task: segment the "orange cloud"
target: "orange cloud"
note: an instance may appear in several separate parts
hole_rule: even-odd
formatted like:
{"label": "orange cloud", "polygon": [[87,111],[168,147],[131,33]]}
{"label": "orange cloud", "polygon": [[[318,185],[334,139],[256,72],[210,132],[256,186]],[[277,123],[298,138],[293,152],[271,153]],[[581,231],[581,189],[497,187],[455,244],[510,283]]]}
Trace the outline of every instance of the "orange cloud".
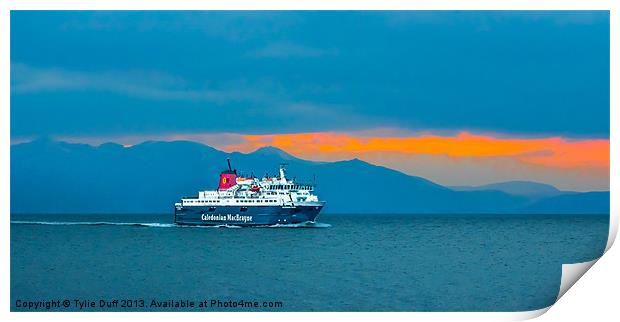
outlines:
{"label": "orange cloud", "polygon": [[318,160],[332,160],[342,158],[359,157],[367,153],[393,153],[431,155],[444,155],[454,157],[510,157],[525,163],[560,168],[609,168],[610,159],[609,139],[593,139],[575,140],[556,137],[538,139],[500,138],[463,132],[455,136],[424,135],[412,137],[365,137],[333,132],[319,132],[314,133],[256,135],[242,135],[244,141],[239,144],[224,146],[224,150],[249,152],[264,146],[274,146],[302,158]]}

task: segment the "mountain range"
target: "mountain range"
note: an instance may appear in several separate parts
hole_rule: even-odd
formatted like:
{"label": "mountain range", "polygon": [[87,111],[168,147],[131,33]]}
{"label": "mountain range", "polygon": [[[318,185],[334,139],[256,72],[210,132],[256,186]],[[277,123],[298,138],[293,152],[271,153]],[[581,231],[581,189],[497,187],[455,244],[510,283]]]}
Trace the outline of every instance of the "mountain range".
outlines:
{"label": "mountain range", "polygon": [[575,192],[561,191],[550,185],[520,181],[507,182],[475,187],[471,186],[446,187],[420,177],[408,175],[388,168],[371,164],[357,159],[334,162],[317,162],[299,159],[275,147],[265,147],[250,153],[227,153],[199,143],[185,141],[163,142],[149,141],[129,147],[108,143],[97,146],[69,143],[44,139],[11,145],[11,213],[172,213],[172,206],[180,197],[196,195],[199,190],[213,189],[217,187],[219,172],[226,167],[226,158],[230,158],[235,168],[245,175],[276,175],[279,163],[287,163],[288,175],[300,181],[316,182],[319,198],[328,201],[323,213],[379,214],[400,213],[487,213],[541,214],[609,213],[609,192]]}

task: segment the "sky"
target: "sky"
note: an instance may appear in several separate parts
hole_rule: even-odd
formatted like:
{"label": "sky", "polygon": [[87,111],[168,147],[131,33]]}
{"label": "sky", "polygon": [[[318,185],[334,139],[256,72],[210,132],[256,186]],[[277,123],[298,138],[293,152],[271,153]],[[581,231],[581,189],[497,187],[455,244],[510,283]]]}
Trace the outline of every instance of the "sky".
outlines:
{"label": "sky", "polygon": [[609,184],[609,13],[605,11],[509,12],[484,11],[280,12],[212,12],[186,11],[163,12],[11,11],[11,139],[14,144],[42,137],[94,144],[116,142],[127,146],[147,140],[195,140],[225,151],[249,152],[270,144],[304,159],[331,161],[356,158],[449,185],[475,185],[511,180],[529,180],[552,184],[566,190],[608,190]]}

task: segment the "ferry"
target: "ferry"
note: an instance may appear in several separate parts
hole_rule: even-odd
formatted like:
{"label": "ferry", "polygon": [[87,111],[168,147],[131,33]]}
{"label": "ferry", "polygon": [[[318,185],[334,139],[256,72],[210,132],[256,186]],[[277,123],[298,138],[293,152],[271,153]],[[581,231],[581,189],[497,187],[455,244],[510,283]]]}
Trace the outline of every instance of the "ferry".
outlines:
{"label": "ferry", "polygon": [[320,201],[314,193],[315,184],[298,183],[286,177],[285,164],[281,164],[279,170],[279,176],[258,178],[238,176],[236,169],[232,169],[229,158],[227,159],[228,168],[220,173],[218,190],[199,191],[198,196],[181,198],[174,206],[174,223],[178,225],[221,226],[259,226],[282,225],[305,223],[313,223],[325,204],[325,201]]}

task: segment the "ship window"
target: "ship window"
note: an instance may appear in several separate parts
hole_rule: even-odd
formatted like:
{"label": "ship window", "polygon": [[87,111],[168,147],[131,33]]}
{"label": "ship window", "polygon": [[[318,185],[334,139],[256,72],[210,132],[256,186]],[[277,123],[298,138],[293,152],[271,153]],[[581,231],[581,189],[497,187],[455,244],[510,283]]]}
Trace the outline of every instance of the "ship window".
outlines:
{"label": "ship window", "polygon": [[246,207],[241,207],[240,210],[240,212],[244,212],[248,210],[248,208]]}
{"label": "ship window", "polygon": [[210,212],[212,212],[216,210],[216,208],[215,207],[211,207],[207,210]]}

